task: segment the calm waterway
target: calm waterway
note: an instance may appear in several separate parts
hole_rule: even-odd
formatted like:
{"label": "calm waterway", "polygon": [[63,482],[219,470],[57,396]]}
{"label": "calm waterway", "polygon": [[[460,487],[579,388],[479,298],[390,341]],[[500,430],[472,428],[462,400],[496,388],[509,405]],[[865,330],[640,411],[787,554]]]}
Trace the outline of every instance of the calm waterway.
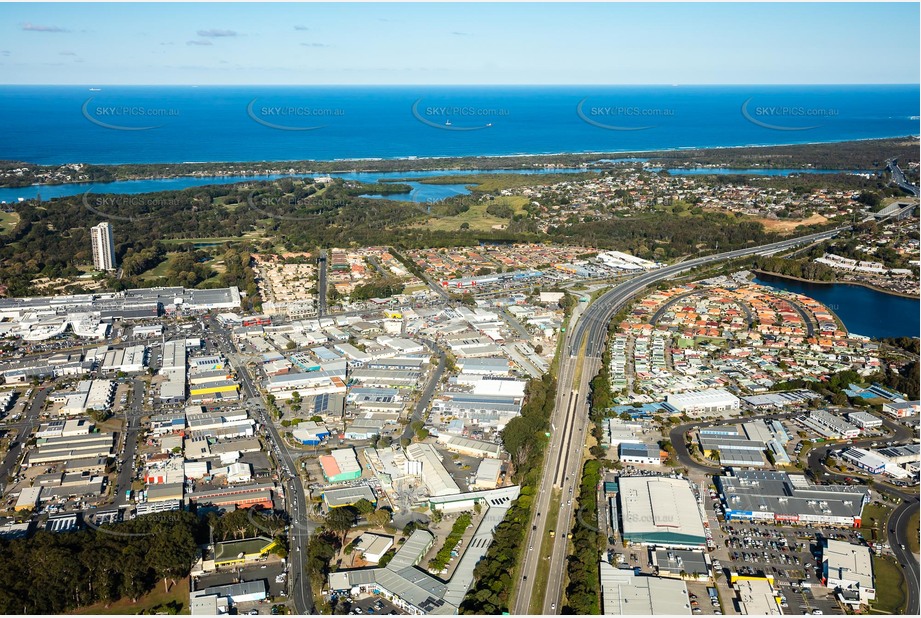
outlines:
{"label": "calm waterway", "polygon": [[[490,174],[518,174],[533,175],[551,173],[580,173],[594,170],[587,168],[538,168],[519,170],[502,169],[492,170],[433,170],[398,172],[353,172],[282,175],[277,174],[269,175],[160,178],[153,179],[117,181],[109,183],[76,183],[53,185],[34,185],[18,188],[0,188],[0,203],[14,203],[22,199],[33,199],[40,195],[43,200],[78,195],[89,192],[96,194],[139,194],[166,191],[175,191],[209,185],[221,185],[248,182],[273,180],[285,177],[312,177],[327,176],[372,184],[383,181],[397,181],[407,178],[417,179],[450,176]],[[371,195],[367,197],[416,202],[432,202],[456,195],[468,194],[469,190],[462,184],[426,184],[410,181],[400,183],[412,186],[412,192],[405,194]]]}
{"label": "calm waterway", "polygon": [[921,319],[921,301],[885,293],[861,286],[846,284],[826,284],[812,283],[766,275],[759,275],[754,279],[755,283],[806,295],[824,304],[838,315],[845,325],[849,332],[874,338],[910,336],[918,338]]}

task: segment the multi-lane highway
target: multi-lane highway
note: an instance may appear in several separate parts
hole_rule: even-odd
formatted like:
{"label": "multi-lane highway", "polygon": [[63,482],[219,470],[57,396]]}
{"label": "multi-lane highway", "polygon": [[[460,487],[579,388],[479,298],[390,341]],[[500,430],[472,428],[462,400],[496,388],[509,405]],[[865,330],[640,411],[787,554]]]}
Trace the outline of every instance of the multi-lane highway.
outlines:
{"label": "multi-lane highway", "polygon": [[784,240],[775,243],[696,258],[648,272],[615,287],[595,301],[577,327],[575,335],[570,341],[569,354],[574,359],[587,336],[586,356],[601,356],[605,345],[604,336],[611,318],[624,303],[649,285],[676,275],[696,267],[757,254],[767,255],[790,249],[800,245],[830,238],[850,227],[846,226],[822,232]]}
{"label": "multi-lane highway", "polygon": [[[565,573],[567,546],[565,542],[573,507],[574,493],[580,481],[579,465],[583,455],[587,426],[579,417],[588,415],[585,403],[591,374],[586,366],[578,385],[574,386],[576,363],[563,363],[560,367],[555,408],[551,420],[551,438],[545,458],[539,492],[532,507],[532,518],[526,536],[528,551],[524,554],[512,614],[528,614],[532,597],[548,590],[561,588]],[[542,548],[544,542],[551,544],[548,579],[544,590],[535,590],[537,572],[544,555]],[[558,611],[558,595],[547,594],[542,600],[539,613],[549,614]],[[545,529],[552,510],[558,510],[555,538],[551,539]]]}
{"label": "multi-lane highway", "polygon": [[891,173],[893,181],[902,189],[913,196],[917,197],[919,194],[919,188],[908,182],[903,172],[898,165],[897,159],[891,159],[886,161],[886,167]]}
{"label": "multi-lane highway", "polygon": [[[616,312],[646,287],[697,267],[756,254],[771,254],[809,243],[830,238],[849,228],[843,227],[759,246],[696,258],[649,272],[615,286],[595,301],[570,330],[565,341],[560,366],[556,406],[552,418],[552,428],[538,495],[532,510],[532,519],[528,527],[527,549],[517,576],[516,599],[512,612],[518,614],[528,613],[531,596],[544,595],[539,604],[544,614],[560,613],[563,597],[563,586],[568,545],[567,533],[571,528],[576,489],[580,482],[583,449],[589,430],[587,395],[590,381],[599,370],[609,322]],[[535,578],[542,553],[540,546],[544,538],[545,523],[552,509],[557,513],[556,535],[552,540],[546,539],[552,546],[547,584],[544,590],[534,590]]]}

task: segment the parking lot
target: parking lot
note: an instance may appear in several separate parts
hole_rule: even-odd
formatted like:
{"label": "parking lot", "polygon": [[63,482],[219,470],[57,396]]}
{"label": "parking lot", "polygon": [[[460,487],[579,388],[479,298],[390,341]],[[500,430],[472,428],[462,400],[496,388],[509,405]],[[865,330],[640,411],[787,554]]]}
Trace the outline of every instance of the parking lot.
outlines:
{"label": "parking lot", "polygon": [[361,599],[354,599],[350,607],[349,613],[353,615],[396,615],[405,613],[386,599],[376,596],[369,596]]}
{"label": "parking lot", "polygon": [[[800,524],[783,525],[770,521],[724,521],[722,506],[709,476],[691,473],[692,489],[699,499],[706,518],[707,543],[711,545],[710,557],[719,576],[716,584],[724,605],[712,604],[705,586],[689,582],[688,589],[699,597],[692,608],[693,614],[739,613],[734,593],[726,587],[732,575],[772,578],[785,614],[845,614],[845,610],[834,597],[834,593],[822,585],[822,543],[827,538],[859,545],[871,542],[866,529]],[[651,568],[645,548],[621,546],[617,532],[606,529],[605,534],[609,537],[608,558],[612,563],[646,572]],[[627,469],[620,474],[656,475],[660,471]]]}
{"label": "parking lot", "polygon": [[768,576],[774,578],[775,588],[779,591],[783,609],[787,613],[806,613],[841,614],[845,613],[828,589],[821,585],[821,539],[828,538],[859,544],[863,539],[859,530],[809,526],[778,526],[768,523],[733,521],[729,522],[721,521],[714,535],[718,546],[712,557],[719,562],[728,581],[731,572],[744,576]]}
{"label": "parking lot", "polygon": [[478,465],[482,460],[477,458],[443,450],[438,450],[444,458],[444,462],[448,471],[460,487],[468,487],[468,480],[475,475]]}
{"label": "parking lot", "polygon": [[270,476],[272,469],[271,464],[265,451],[258,451],[245,453],[241,456],[239,462],[252,464],[254,477],[259,478],[264,478]]}
{"label": "parking lot", "polygon": [[712,599],[708,594],[708,590],[711,586],[706,583],[694,582],[687,582],[688,595],[692,611],[696,615],[721,615],[724,613],[718,599]]}
{"label": "parking lot", "polygon": [[812,614],[841,615],[845,613],[834,597],[834,593],[829,589],[817,584],[809,588],[794,586],[785,582],[777,586],[781,595],[781,599],[785,613],[796,614]]}
{"label": "parking lot", "polygon": [[739,574],[752,575],[751,570],[760,571],[778,578],[793,580],[807,579],[812,576],[818,562],[812,551],[818,551],[818,539],[814,536],[809,537],[805,531],[775,529],[736,522],[722,524],[719,537],[729,563]]}
{"label": "parking lot", "polygon": [[253,581],[264,580],[267,585],[267,600],[263,602],[242,603],[236,606],[237,612],[242,615],[255,610],[262,614],[269,614],[271,602],[284,602],[287,598],[286,593],[287,579],[279,576],[286,573],[285,565],[279,560],[270,560],[266,562],[247,565],[241,569],[235,569],[226,568],[218,572],[212,573],[198,577],[195,582],[195,589],[199,590],[209,587],[237,583],[241,581]]}

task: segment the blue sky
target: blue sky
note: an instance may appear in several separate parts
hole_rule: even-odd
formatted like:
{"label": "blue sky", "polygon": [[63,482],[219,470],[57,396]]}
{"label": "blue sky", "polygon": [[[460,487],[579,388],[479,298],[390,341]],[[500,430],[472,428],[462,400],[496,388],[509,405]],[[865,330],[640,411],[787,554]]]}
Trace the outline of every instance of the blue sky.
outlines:
{"label": "blue sky", "polygon": [[919,7],[918,3],[764,4],[298,4],[5,4],[0,4],[0,83],[13,84],[738,84],[917,83],[919,74]]}

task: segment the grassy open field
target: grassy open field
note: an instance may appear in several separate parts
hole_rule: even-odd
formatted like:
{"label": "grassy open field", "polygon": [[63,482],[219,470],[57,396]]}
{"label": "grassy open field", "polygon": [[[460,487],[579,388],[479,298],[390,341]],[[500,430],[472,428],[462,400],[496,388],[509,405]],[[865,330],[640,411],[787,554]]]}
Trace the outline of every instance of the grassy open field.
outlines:
{"label": "grassy open field", "polygon": [[179,253],[167,253],[167,256],[165,260],[156,266],[144,272],[139,277],[144,280],[149,280],[161,277],[165,277],[168,269],[173,259]]}
{"label": "grassy open field", "polygon": [[914,515],[909,518],[908,527],[909,534],[907,536],[907,544],[909,549],[912,553],[917,555],[919,552],[919,516],[921,513],[915,511]]}
{"label": "grassy open field", "polygon": [[861,529],[869,539],[884,542],[887,538],[888,530],[886,524],[893,509],[887,505],[870,504],[864,507],[861,519]]}
{"label": "grassy open field", "polygon": [[871,605],[872,609],[884,614],[899,614],[903,612],[907,597],[904,578],[900,566],[890,557],[883,557],[873,555],[873,571],[877,582],[885,582],[885,585],[876,585],[876,599]]}
{"label": "grassy open field", "polygon": [[209,237],[183,238],[163,239],[162,242],[168,245],[172,244],[179,245],[189,243],[193,245],[217,245],[229,242],[238,242],[242,240],[260,238],[264,234],[258,232],[248,232],[242,236],[226,237]]}
{"label": "grassy open field", "polygon": [[460,229],[465,222],[471,230],[480,231],[488,231],[492,229],[499,229],[508,225],[509,219],[495,216],[487,212],[488,205],[494,204],[510,206],[515,214],[523,213],[524,206],[528,203],[528,199],[520,196],[499,196],[490,202],[479,203],[472,206],[466,211],[455,216],[443,217],[432,217],[419,226],[438,231],[455,231]]}
{"label": "grassy open field", "polygon": [[218,244],[226,242],[233,242],[240,239],[236,237],[199,237],[197,238],[182,238],[164,239],[161,241],[165,244],[173,244],[180,245],[188,243],[195,245],[204,244]]}
{"label": "grassy open field", "polygon": [[[142,280],[148,281],[167,276],[168,270],[178,256],[182,255],[182,252],[168,252],[164,261],[139,275]],[[207,261],[207,265],[214,273],[210,278],[200,283],[199,287],[219,286],[221,284],[220,275],[226,271],[226,265],[223,260],[217,259]]]}
{"label": "grassy open field", "polygon": [[411,294],[418,291],[425,290],[429,287],[421,283],[416,285],[410,285],[405,287],[404,292],[406,294]]}
{"label": "grassy open field", "polygon": [[0,234],[5,234],[14,228],[20,222],[20,217],[18,213],[14,212],[4,212],[0,211]]}
{"label": "grassy open field", "polygon": [[[590,172],[583,173],[550,173],[537,175],[517,174],[480,174],[464,175],[462,171],[456,175],[418,178],[418,181],[424,184],[464,184],[474,192],[496,192],[501,190],[539,185],[548,185],[565,182],[595,177],[599,174]],[[407,173],[406,179],[414,178],[411,173]]]}
{"label": "grassy open field", "polygon": [[[581,384],[582,375],[585,362],[583,361],[576,366],[576,370],[574,374],[572,386],[571,384],[570,388],[575,390],[574,386]],[[588,340],[586,337],[583,342],[579,352],[579,357],[583,359],[583,355],[587,347]]]}
{"label": "grassy open field", "polygon": [[708,343],[723,348],[728,347],[728,343],[726,339],[718,337],[696,336],[694,339],[696,345],[700,345],[704,343]]}
{"label": "grassy open field", "polygon": [[[777,219],[764,217],[744,216],[739,221],[754,221],[762,224],[766,232],[774,232],[782,234],[788,234],[794,232],[798,227],[825,223],[829,220],[820,214],[814,214],[809,217],[804,219]],[[708,207],[703,210],[710,212],[726,213],[727,211],[721,208]]]}
{"label": "grassy open field", "polygon": [[[658,212],[667,214],[678,217],[687,217],[696,216],[690,210],[695,206],[681,200],[678,200],[671,204],[657,204],[652,206],[652,209]],[[715,211],[720,212],[720,209],[709,209]]]}
{"label": "grassy open field", "polygon": [[136,604],[129,598],[125,598],[107,605],[99,603],[69,612],[76,615],[115,614],[166,613],[165,605],[171,602],[182,604],[181,614],[189,614],[189,580],[186,578],[179,581],[170,588],[169,592],[165,592],[162,581],[158,583],[150,593],[139,598]]}

